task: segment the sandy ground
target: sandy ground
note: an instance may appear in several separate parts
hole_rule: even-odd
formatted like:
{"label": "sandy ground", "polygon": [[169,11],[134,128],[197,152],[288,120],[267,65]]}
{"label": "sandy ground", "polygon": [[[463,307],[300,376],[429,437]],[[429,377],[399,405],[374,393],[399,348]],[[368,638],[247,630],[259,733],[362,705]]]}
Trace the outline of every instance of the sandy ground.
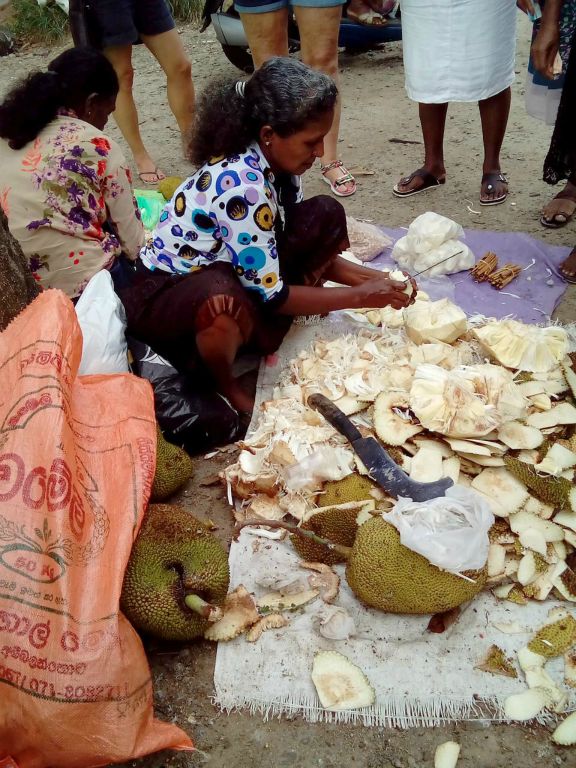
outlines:
{"label": "sandy ground", "polygon": [[[401,44],[392,44],[384,50],[355,56],[341,55],[343,105],[341,156],[348,165],[374,171],[372,176],[358,176],[359,192],[345,202],[348,213],[391,226],[407,226],[415,216],[431,208],[469,227],[527,232],[554,244],[575,245],[576,237],[574,223],[559,231],[543,230],[538,221],[541,207],[552,191],[540,180],[542,163],[551,129],[525,116],[523,97],[530,25],[522,18],[519,30],[519,47],[512,113],[503,151],[503,168],[511,180],[511,194],[504,205],[470,214],[467,204],[478,210],[482,147],[478,111],[474,105],[455,105],[450,108],[446,139],[447,184],[443,188],[402,201],[391,196],[391,187],[399,176],[419,166],[422,156],[421,137],[415,107],[404,94]],[[194,755],[161,754],[130,763],[133,768],[250,766],[254,768],[333,768],[343,765],[365,768],[418,768],[432,765],[435,746],[451,738],[463,745],[458,768],[509,768],[513,766],[576,766],[575,749],[553,747],[547,729],[475,723],[452,724],[434,729],[419,728],[406,731],[343,725],[312,725],[295,718],[263,722],[261,718],[241,713],[223,714],[211,705],[215,648],[206,642],[177,648],[146,642],[155,682],[157,716],[176,722],[192,736],[199,750]],[[179,135],[165,99],[165,84],[161,70],[143,48],[135,51],[137,99],[141,107],[142,136],[166,173],[186,175],[190,168],[181,158]],[[231,460],[226,453],[210,461],[197,459],[195,477],[179,500],[195,514],[212,518],[220,527],[218,535],[228,542],[231,532],[230,513],[215,474]],[[193,63],[195,84],[201,90],[212,76],[238,75],[237,71],[227,62],[211,30],[201,36],[193,27],[183,27],[182,36]],[[35,48],[0,60],[0,93],[28,70],[41,66],[58,51]],[[564,320],[576,319],[575,288],[569,289],[557,315]],[[308,195],[328,191],[315,168],[305,183]],[[121,140],[115,125],[110,127],[110,134]],[[398,138],[415,143],[402,144],[391,141]]]}

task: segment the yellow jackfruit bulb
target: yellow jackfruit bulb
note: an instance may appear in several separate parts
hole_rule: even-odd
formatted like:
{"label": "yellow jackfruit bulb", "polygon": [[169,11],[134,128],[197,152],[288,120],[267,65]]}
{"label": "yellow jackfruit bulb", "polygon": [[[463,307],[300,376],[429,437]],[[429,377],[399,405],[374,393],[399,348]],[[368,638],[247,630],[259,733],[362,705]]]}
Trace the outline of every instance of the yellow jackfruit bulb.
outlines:
{"label": "yellow jackfruit bulb", "polygon": [[367,477],[353,473],[340,480],[326,482],[321,493],[317,496],[317,504],[321,507],[326,507],[349,502],[373,499],[372,490],[377,487],[375,483]]}
{"label": "yellow jackfruit bulb", "polygon": [[158,190],[163,196],[166,200],[170,200],[173,197],[176,190],[183,182],[183,178],[176,176],[170,176],[161,180],[158,184]]}
{"label": "yellow jackfruit bulb", "polygon": [[463,578],[442,570],[431,564],[426,558],[402,545],[398,531],[381,517],[374,517],[359,527],[346,570],[348,584],[358,599],[369,606],[389,613],[408,614],[432,614],[447,611],[470,600],[483,589],[486,581],[486,570],[465,572]]}
{"label": "yellow jackfruit bulb", "polygon": [[227,594],[229,583],[228,555],[220,542],[208,531],[207,526],[181,507],[160,504],[148,506],[143,523],[134,543],[125,573],[120,602],[122,611],[137,630],[167,640],[186,642],[202,635],[218,614]]}
{"label": "yellow jackfruit bulb", "polygon": [[576,511],[576,496],[573,483],[566,478],[547,475],[540,475],[531,465],[516,458],[504,455],[504,461],[508,470],[518,479],[541,501],[559,508]]}
{"label": "yellow jackfruit bulb", "polygon": [[151,501],[155,502],[165,500],[190,480],[193,473],[193,462],[189,455],[181,448],[172,444],[165,440],[159,427],[157,427],[157,454],[156,467],[151,496]]}
{"label": "yellow jackfruit bulb", "polygon": [[540,628],[529,642],[527,647],[533,652],[545,657],[550,658],[562,655],[565,651],[569,650],[576,641],[576,619],[568,614],[567,616]]}
{"label": "yellow jackfruit bulb", "polygon": [[[361,505],[353,505],[348,509],[328,508],[323,512],[321,507],[318,512],[313,515],[301,525],[302,529],[311,530],[319,536],[333,543],[351,547],[354,542],[358,528],[357,519]],[[290,538],[295,550],[303,560],[311,562],[322,562],[330,566],[344,561],[345,557],[327,546],[320,544],[292,533]]]}

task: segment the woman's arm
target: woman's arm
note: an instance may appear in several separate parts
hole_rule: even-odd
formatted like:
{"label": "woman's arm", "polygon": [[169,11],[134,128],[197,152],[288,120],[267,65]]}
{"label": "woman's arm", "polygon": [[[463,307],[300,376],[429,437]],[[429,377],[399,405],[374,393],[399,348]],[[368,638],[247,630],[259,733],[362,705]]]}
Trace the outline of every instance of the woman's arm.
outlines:
{"label": "woman's arm", "polygon": [[365,307],[376,308],[387,306],[399,309],[407,306],[414,300],[402,291],[405,285],[377,274],[374,278],[352,287],[332,288],[297,286],[290,286],[288,296],[276,310],[279,314],[290,315],[324,314],[335,310],[361,308]]}
{"label": "woman's arm", "polygon": [[535,69],[548,79],[554,79],[554,61],[558,52],[559,46],[559,23],[562,6],[565,0],[546,0],[539,29],[531,48],[531,54]]}
{"label": "woman's arm", "polygon": [[[360,285],[365,282],[388,276],[388,272],[381,272],[371,268],[356,264],[338,255],[337,257],[325,275],[331,280],[349,286],[355,286]],[[413,297],[417,292],[417,287],[415,282],[407,273],[403,273],[409,278],[413,288]]]}

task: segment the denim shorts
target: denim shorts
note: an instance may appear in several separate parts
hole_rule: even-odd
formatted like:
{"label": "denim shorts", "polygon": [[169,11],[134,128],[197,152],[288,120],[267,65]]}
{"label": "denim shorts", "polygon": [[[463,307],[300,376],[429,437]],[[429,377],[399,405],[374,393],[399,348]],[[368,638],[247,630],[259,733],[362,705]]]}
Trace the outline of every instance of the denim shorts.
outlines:
{"label": "denim shorts", "polygon": [[339,6],[345,4],[346,0],[235,0],[235,9],[240,13],[263,13],[275,11],[291,6],[317,8],[325,8]]}
{"label": "denim shorts", "polygon": [[166,32],[174,28],[175,23],[166,0],[95,0],[89,3],[90,8],[89,13],[90,22],[97,26],[98,47],[102,49],[114,46],[128,45],[138,43],[141,35],[152,36]]}

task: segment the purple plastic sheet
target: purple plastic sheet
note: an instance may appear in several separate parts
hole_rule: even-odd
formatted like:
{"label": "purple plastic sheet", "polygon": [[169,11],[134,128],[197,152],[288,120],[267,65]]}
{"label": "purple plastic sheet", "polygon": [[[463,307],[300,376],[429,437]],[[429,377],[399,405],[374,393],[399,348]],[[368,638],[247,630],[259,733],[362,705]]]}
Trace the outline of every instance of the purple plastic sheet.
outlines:
{"label": "purple plastic sheet", "polygon": [[[478,260],[489,250],[497,254],[499,267],[509,262],[526,268],[510,284],[500,291],[492,287],[488,282],[475,283],[466,271],[447,276],[454,288],[454,301],[470,315],[479,314],[499,319],[508,315],[527,323],[541,323],[549,319],[565,292],[567,285],[560,276],[559,266],[570,252],[570,247],[550,245],[520,232],[497,232],[471,229],[465,231],[465,241]],[[369,264],[382,269],[394,265],[388,249]],[[382,227],[383,231],[395,241],[406,234],[406,229],[391,229]],[[428,277],[424,272],[422,279]]]}

